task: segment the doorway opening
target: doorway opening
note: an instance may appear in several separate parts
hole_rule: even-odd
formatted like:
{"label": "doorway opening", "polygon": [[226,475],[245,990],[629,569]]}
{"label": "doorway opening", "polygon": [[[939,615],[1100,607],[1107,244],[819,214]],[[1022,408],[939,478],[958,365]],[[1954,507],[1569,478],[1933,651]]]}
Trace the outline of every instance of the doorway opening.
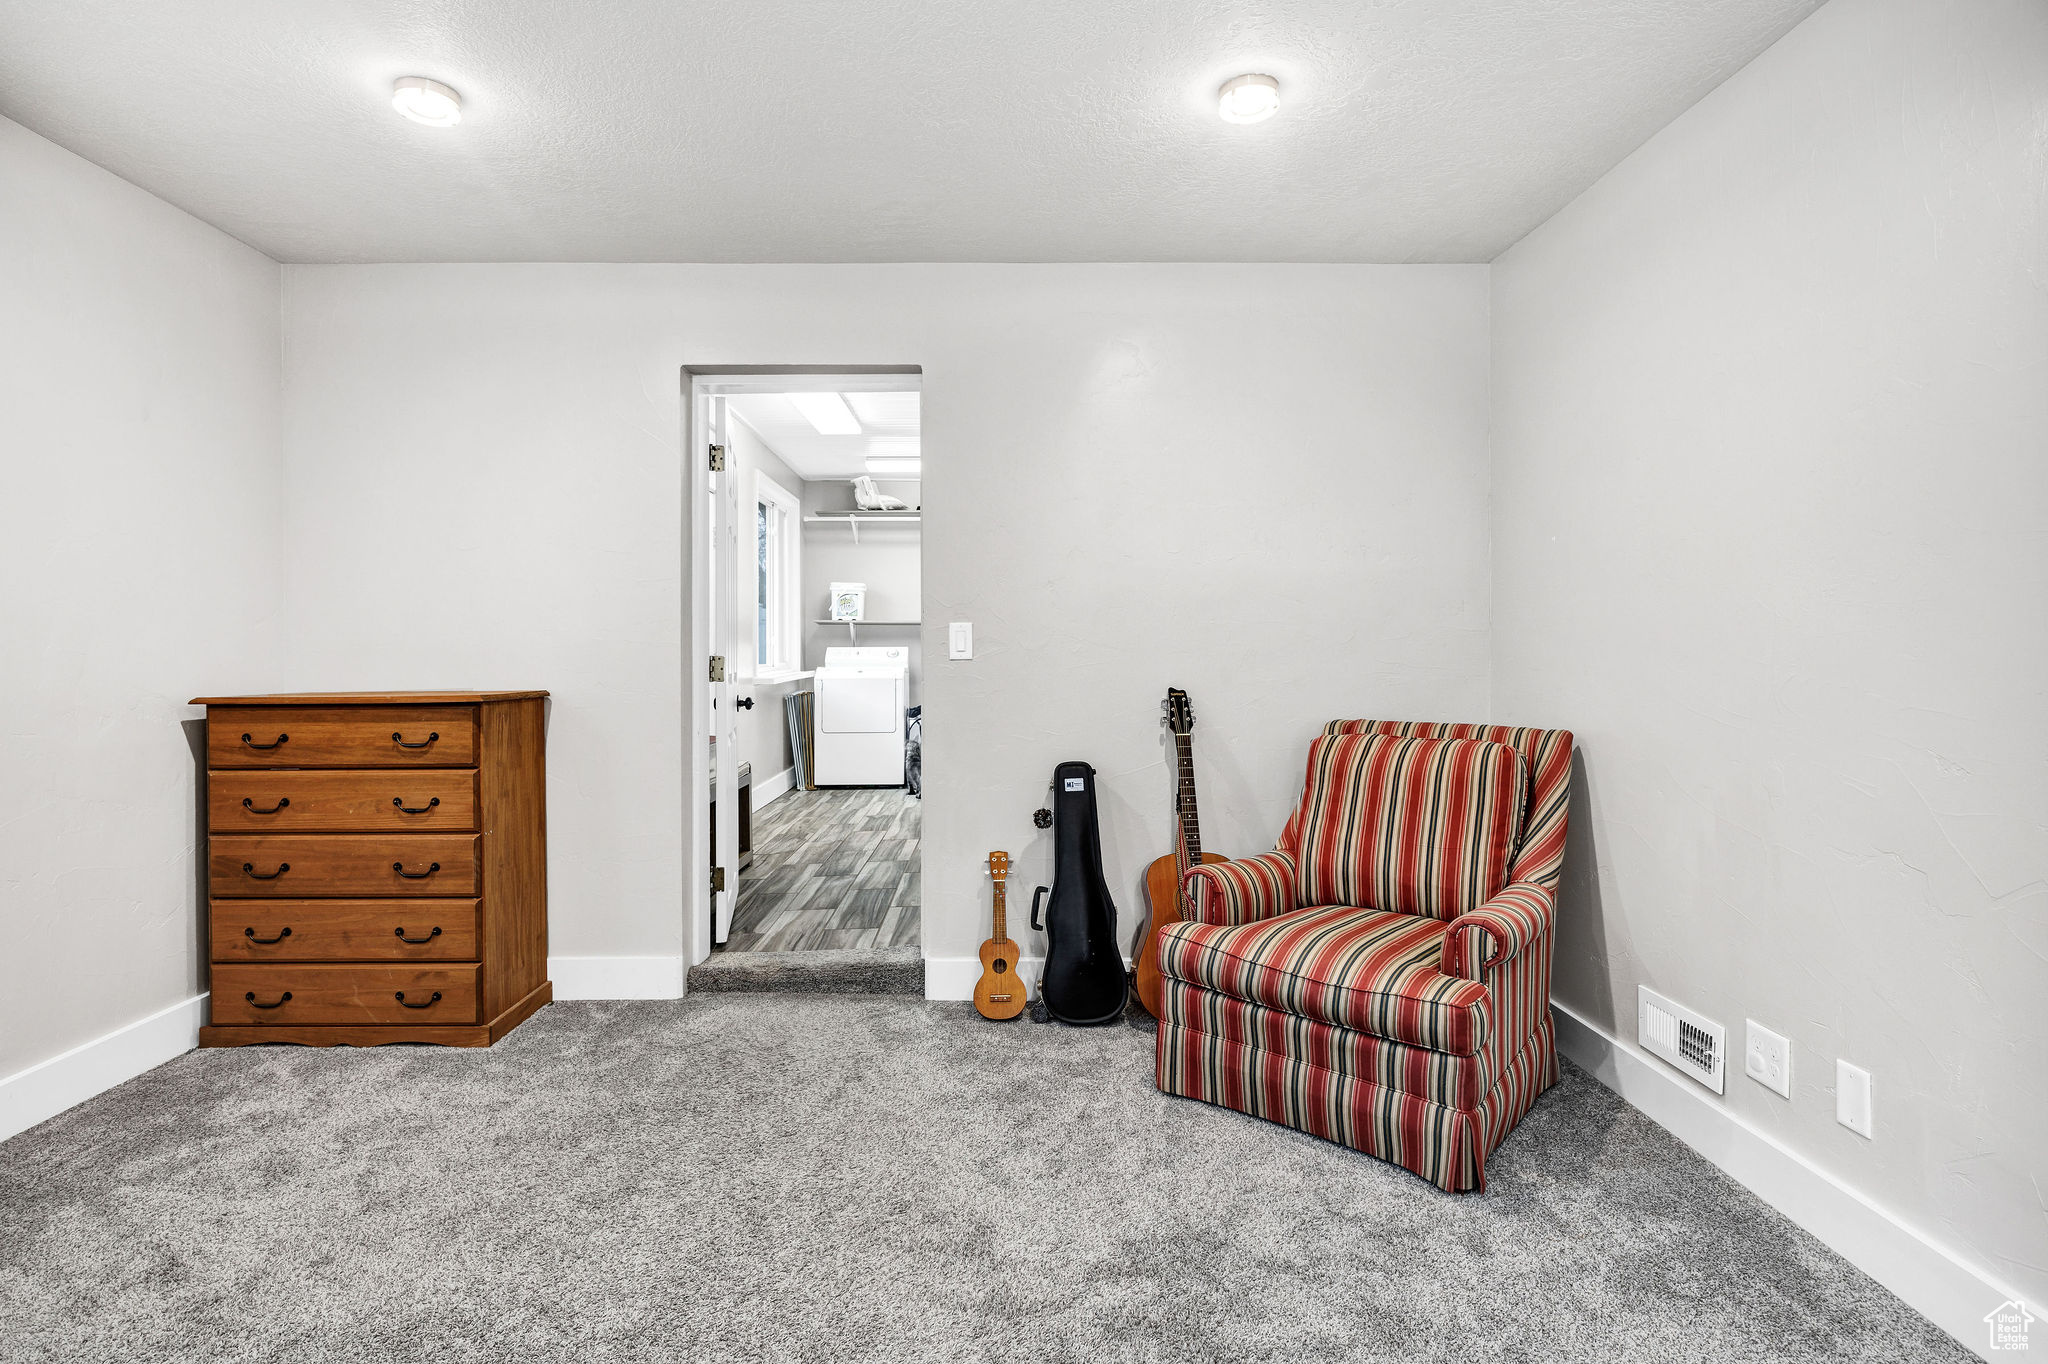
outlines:
{"label": "doorway opening", "polygon": [[750,988],[728,982],[832,965],[860,973],[892,962],[921,971],[922,516],[921,373],[910,367],[693,369],[688,371],[693,449],[702,453],[692,485],[692,651],[704,662],[693,705],[693,817],[704,873],[688,932],[692,988]]}

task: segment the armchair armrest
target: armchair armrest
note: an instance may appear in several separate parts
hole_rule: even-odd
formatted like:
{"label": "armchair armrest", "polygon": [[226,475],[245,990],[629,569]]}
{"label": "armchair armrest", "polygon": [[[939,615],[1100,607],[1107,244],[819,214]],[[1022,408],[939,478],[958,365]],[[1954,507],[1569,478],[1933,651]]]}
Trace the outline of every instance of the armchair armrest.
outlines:
{"label": "armchair armrest", "polygon": [[1207,924],[1236,925],[1272,917],[1298,909],[1296,863],[1293,853],[1278,850],[1252,857],[1192,867],[1185,875],[1183,890],[1191,918]]}
{"label": "armchair armrest", "polygon": [[1553,921],[1554,893],[1532,882],[1511,883],[1480,908],[1466,913],[1453,920],[1443,937],[1440,969],[1443,975],[1475,981],[1483,980],[1486,971],[1517,955],[1551,931]]}

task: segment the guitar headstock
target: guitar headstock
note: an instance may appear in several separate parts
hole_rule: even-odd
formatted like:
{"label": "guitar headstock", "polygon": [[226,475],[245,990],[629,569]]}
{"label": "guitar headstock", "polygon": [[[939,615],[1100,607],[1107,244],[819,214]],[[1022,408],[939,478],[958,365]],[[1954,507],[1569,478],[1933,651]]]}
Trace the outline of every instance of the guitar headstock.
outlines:
{"label": "guitar headstock", "polygon": [[993,880],[999,884],[1006,880],[1009,871],[1010,857],[1006,851],[992,851],[988,858],[988,868]]}
{"label": "guitar headstock", "polygon": [[1169,688],[1161,707],[1165,713],[1164,722],[1169,731],[1177,735],[1191,734],[1195,719],[1187,692],[1177,688]]}

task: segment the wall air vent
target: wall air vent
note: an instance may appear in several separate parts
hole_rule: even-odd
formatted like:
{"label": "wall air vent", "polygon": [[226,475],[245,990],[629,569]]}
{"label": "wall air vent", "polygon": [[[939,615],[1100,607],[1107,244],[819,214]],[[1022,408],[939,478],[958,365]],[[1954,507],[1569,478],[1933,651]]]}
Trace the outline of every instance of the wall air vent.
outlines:
{"label": "wall air vent", "polygon": [[1638,986],[1638,1040],[1641,1047],[1718,1094],[1724,1094],[1725,1027],[1663,997],[1645,987]]}

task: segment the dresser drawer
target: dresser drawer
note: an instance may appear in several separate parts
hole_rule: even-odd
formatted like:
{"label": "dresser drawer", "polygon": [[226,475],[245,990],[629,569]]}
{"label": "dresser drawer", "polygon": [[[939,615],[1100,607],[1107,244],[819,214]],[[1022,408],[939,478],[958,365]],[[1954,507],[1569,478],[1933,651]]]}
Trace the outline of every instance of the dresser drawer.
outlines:
{"label": "dresser drawer", "polygon": [[278,834],[274,835],[217,835],[209,838],[211,894],[217,898],[475,896],[478,892],[478,835],[312,835]]}
{"label": "dresser drawer", "polygon": [[282,900],[213,900],[209,916],[212,961],[219,963],[318,961],[466,961],[478,958],[478,902],[472,899]]}
{"label": "dresser drawer", "polygon": [[273,965],[216,965],[211,972],[211,1022],[216,1025],[308,1025],[477,1023],[478,964],[430,966],[382,965],[277,964]]}
{"label": "dresser drawer", "polygon": [[209,827],[215,833],[286,831],[464,831],[476,829],[477,775],[472,769],[433,769],[418,771],[227,770],[208,774]]}
{"label": "dresser drawer", "polygon": [[359,767],[394,769],[475,765],[477,754],[475,710],[466,706],[392,707],[217,707],[208,714],[208,764],[210,768],[326,768]]}

